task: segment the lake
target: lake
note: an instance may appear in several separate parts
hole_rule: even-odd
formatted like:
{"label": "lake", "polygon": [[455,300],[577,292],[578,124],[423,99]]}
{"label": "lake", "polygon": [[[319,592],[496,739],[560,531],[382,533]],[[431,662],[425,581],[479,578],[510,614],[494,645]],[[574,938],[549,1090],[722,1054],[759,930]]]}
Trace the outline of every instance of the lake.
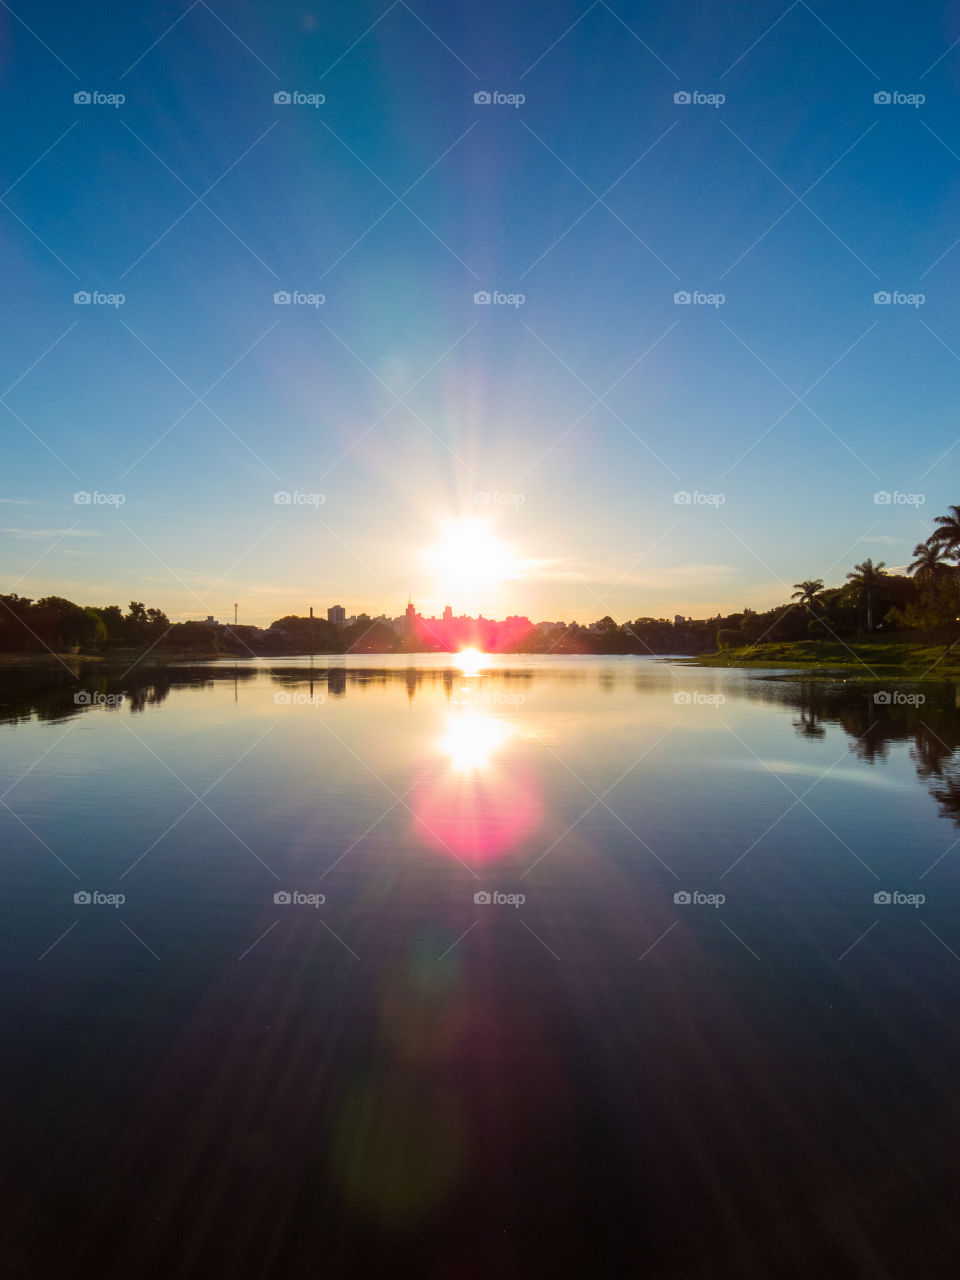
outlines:
{"label": "lake", "polygon": [[215,663],[145,672],[6,669],[0,677],[0,839],[2,850],[3,1129],[7,1156],[2,1219],[6,1273],[18,1276],[322,1275],[759,1277],[953,1275],[957,1266],[960,714],[955,686],[810,681],[635,658],[496,657],[470,662],[443,655]]}

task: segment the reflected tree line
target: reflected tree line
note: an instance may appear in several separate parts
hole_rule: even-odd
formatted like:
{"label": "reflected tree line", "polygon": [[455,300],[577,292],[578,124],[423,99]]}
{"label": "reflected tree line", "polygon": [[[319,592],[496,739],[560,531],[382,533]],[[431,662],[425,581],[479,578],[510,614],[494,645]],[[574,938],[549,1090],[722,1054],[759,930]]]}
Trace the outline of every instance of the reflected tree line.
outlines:
{"label": "reflected tree line", "polygon": [[[32,719],[55,722],[93,710],[139,713],[151,706],[162,704],[173,690],[231,685],[235,688],[255,682],[265,671],[251,666],[160,666],[124,672],[96,669],[67,662],[58,667],[10,667],[0,673],[0,723],[14,724]],[[420,690],[440,687],[448,700],[463,683],[464,675],[457,669],[306,667],[269,667],[266,672],[279,690],[294,689],[342,699],[349,692],[403,684],[411,701]],[[535,673],[531,671],[497,672],[497,680],[514,687],[530,683]]]}
{"label": "reflected tree line", "polygon": [[856,757],[871,764],[887,759],[892,745],[907,744],[919,779],[925,783],[943,815],[960,824],[960,687],[950,683],[921,683],[879,686],[840,684],[825,682],[787,682],[758,680],[745,685],[745,695],[785,704],[795,710],[793,725],[799,735],[816,740],[825,737],[829,726],[838,724],[851,739],[850,749]]}
{"label": "reflected tree line", "polygon": [[[174,690],[230,685],[236,694],[266,674],[277,691],[296,690],[340,699],[353,692],[403,685],[410,702],[422,690],[440,689],[448,700],[464,685],[464,674],[456,669],[315,667],[181,666],[117,672],[100,669],[95,675],[79,664],[74,667],[11,667],[0,677],[0,724],[15,724],[33,719],[52,723],[94,710],[112,714],[138,713],[164,702]],[[886,760],[893,745],[906,744],[919,777],[944,814],[960,824],[960,685],[929,682],[878,687],[864,683],[759,679],[741,683],[736,696],[776,703],[790,713],[797,734],[811,740],[823,739],[831,726],[839,726],[850,739],[850,750],[861,760],[873,764]],[[552,681],[591,682],[608,695],[631,686],[639,695],[652,693],[648,673],[597,671],[541,672],[532,668],[489,672],[483,681],[487,688],[494,684],[499,692],[520,692],[545,675]]]}

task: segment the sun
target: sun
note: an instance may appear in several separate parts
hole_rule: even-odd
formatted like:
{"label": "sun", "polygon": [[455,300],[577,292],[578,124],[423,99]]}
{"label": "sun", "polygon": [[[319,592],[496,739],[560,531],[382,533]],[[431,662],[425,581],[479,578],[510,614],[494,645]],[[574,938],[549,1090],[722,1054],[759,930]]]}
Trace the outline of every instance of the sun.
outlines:
{"label": "sun", "polygon": [[497,537],[489,525],[482,521],[463,520],[447,524],[442,530],[439,541],[424,554],[435,578],[434,588],[437,593],[449,598],[463,599],[478,592],[489,594],[491,589],[505,580],[517,576],[519,569],[519,561],[511,548]]}
{"label": "sun", "polygon": [[464,677],[477,677],[489,660],[487,655],[473,647],[469,647],[461,650],[456,655],[454,662]]}

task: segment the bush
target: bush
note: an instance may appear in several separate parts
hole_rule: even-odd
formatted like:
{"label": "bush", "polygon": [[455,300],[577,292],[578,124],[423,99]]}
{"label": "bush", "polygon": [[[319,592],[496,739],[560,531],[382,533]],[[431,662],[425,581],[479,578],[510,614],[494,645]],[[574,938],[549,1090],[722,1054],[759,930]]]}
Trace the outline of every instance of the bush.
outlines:
{"label": "bush", "polygon": [[730,629],[720,629],[717,634],[717,643],[719,648],[738,648],[747,645],[749,642],[747,637],[742,631]]}

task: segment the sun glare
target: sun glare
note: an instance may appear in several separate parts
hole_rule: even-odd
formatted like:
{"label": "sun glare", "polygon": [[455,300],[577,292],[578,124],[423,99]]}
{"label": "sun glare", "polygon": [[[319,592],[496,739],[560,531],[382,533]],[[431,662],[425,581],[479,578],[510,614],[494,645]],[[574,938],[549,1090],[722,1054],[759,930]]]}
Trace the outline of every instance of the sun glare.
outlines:
{"label": "sun glare", "polygon": [[467,648],[457,653],[455,659],[456,665],[463,675],[468,677],[478,675],[487,662],[487,655],[474,648]]}
{"label": "sun glare", "polygon": [[478,593],[489,594],[491,588],[504,580],[517,576],[519,561],[511,548],[495,536],[489,525],[481,521],[465,520],[446,525],[438,543],[426,552],[426,560],[434,575],[434,590],[446,598],[465,600]]}

